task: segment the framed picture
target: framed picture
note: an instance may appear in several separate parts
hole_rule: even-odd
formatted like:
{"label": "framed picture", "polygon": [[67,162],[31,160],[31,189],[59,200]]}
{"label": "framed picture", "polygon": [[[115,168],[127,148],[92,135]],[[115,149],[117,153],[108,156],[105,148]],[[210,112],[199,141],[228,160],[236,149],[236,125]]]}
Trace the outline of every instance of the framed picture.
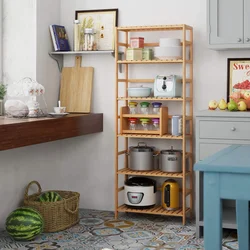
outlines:
{"label": "framed picture", "polygon": [[[97,45],[97,50],[114,50],[115,48],[115,29],[118,25],[118,9],[102,9],[98,10],[77,10],[75,13],[75,19],[80,21],[81,29],[83,33],[85,28],[94,28],[96,32],[95,37]],[[82,43],[84,43],[84,36],[82,36],[83,38],[81,42]]]}
{"label": "framed picture", "polygon": [[243,98],[244,93],[246,92],[250,92],[250,58],[228,58],[227,65],[227,99],[229,102],[230,96],[234,93],[240,93],[238,94],[233,94],[239,96],[239,98]]}

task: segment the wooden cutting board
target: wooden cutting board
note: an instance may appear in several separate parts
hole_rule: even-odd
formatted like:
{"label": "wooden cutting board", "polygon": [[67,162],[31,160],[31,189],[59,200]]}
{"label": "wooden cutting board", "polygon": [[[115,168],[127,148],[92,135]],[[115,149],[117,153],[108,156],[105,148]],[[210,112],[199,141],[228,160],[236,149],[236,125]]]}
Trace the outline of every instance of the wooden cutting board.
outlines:
{"label": "wooden cutting board", "polygon": [[94,67],[81,67],[82,56],[76,56],[75,63],[75,67],[63,67],[61,77],[60,96],[61,106],[66,107],[66,112],[73,113],[89,113],[91,110],[92,86]]}

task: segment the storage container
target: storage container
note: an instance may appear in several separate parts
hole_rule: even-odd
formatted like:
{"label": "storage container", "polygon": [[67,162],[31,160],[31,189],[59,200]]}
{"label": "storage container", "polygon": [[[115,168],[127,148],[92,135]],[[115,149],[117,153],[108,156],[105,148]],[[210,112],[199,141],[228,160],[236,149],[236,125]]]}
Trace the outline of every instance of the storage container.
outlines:
{"label": "storage container", "polygon": [[140,48],[127,48],[126,55],[126,60],[142,60],[142,49]]}
{"label": "storage container", "polygon": [[97,46],[96,39],[95,35],[96,33],[95,29],[91,28],[85,28],[84,31],[84,49],[85,51],[89,50],[90,51],[97,50]]}
{"label": "storage container", "polygon": [[151,49],[147,49],[149,48],[145,49],[145,47],[142,52],[142,60],[152,60],[153,58],[153,50]]}
{"label": "storage container", "polygon": [[171,134],[175,136],[179,136],[182,135],[182,116],[177,115],[173,115],[175,116],[172,116],[172,129]]}
{"label": "storage container", "polygon": [[130,47],[133,48],[144,48],[144,38],[142,37],[133,37],[131,38],[130,39]]}

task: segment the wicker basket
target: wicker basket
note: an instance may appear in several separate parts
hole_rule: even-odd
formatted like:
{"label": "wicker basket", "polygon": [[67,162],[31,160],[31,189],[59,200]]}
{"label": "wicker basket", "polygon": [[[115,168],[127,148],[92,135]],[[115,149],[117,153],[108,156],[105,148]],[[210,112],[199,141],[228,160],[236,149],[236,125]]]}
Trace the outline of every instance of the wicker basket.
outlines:
{"label": "wicker basket", "polygon": [[[38,210],[44,219],[44,232],[56,232],[64,230],[78,223],[79,221],[79,202],[80,194],[76,192],[69,191],[51,190],[48,191],[53,191],[58,193],[63,199],[61,201],[51,202],[43,202],[37,201],[38,196],[43,192],[40,185],[37,181],[33,181],[28,184],[25,191],[24,202],[24,206],[28,206]],[[36,184],[38,187],[38,192],[29,196],[28,193],[29,189],[32,184]]]}

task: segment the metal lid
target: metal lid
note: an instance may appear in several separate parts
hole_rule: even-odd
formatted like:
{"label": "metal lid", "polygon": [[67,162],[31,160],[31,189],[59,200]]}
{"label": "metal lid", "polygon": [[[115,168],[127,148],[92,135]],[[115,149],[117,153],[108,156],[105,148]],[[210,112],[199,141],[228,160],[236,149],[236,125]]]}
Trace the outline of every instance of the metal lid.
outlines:
{"label": "metal lid", "polygon": [[84,31],[85,34],[95,34],[96,33],[95,29],[91,28],[85,28]]}
{"label": "metal lid", "polygon": [[78,20],[74,20],[74,24],[80,24],[80,21]]}
{"label": "metal lid", "polygon": [[167,150],[161,150],[161,154],[171,154],[178,153],[182,153],[182,150],[177,150],[173,149],[173,146],[171,146],[171,149]]}
{"label": "metal lid", "polygon": [[139,142],[137,146],[134,146],[130,147],[130,150],[134,152],[152,152],[154,151],[154,147],[147,146],[144,142]]}
{"label": "metal lid", "polygon": [[125,185],[130,186],[155,186],[156,182],[155,180],[149,178],[141,177],[133,177],[131,178],[126,181],[125,180]]}

